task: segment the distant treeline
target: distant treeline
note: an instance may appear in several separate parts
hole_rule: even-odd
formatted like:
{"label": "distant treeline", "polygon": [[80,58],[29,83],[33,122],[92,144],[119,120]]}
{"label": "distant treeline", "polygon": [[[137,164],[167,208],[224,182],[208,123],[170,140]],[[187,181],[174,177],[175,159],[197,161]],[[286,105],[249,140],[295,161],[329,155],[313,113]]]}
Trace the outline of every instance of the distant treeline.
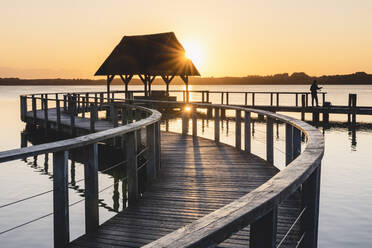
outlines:
{"label": "distant treeline", "polygon": [[[190,84],[194,85],[260,85],[264,84],[271,85],[290,85],[311,84],[313,80],[317,80],[319,84],[342,85],[347,84],[351,85],[364,84],[372,84],[372,74],[368,74],[364,72],[359,72],[351,74],[341,75],[333,75],[316,77],[307,75],[306,73],[301,72],[297,72],[290,75],[287,73],[264,76],[229,77],[210,77],[206,78],[200,77],[194,77],[190,78]],[[102,79],[95,80],[85,79],[30,79],[8,78],[0,78],[0,85],[106,85],[106,80]],[[172,82],[172,84],[184,84],[182,80],[177,77]],[[118,85],[123,84],[120,78],[115,78],[112,83],[113,84]],[[142,84],[141,80],[134,78],[129,84]],[[153,84],[165,84],[160,78],[156,78]]]}

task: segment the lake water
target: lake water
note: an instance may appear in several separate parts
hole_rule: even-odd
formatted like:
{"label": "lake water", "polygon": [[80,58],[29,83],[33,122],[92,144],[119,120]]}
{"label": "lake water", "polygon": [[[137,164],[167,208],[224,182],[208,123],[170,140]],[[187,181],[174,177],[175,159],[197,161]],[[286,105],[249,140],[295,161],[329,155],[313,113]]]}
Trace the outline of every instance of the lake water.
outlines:
{"label": "lake water", "polygon": [[[354,136],[342,122],[347,120],[346,115],[331,115],[330,120],[336,123],[331,128],[324,131],[326,149],[322,164],[319,234],[319,247],[372,247],[372,241],[372,187],[372,164],[370,159],[372,139],[372,128],[366,123],[372,123],[372,116],[357,116],[358,125]],[[13,201],[52,189],[52,162],[52,154],[28,158],[24,161],[14,161],[0,164],[0,206]],[[73,87],[69,86],[21,86],[17,87],[7,86],[0,86],[0,147],[1,151],[20,147],[21,139],[21,133],[26,125],[20,121],[19,108],[19,95],[28,93],[79,91],[105,91],[105,86],[96,86],[92,87],[80,86]],[[53,243],[53,218],[50,216],[43,219],[4,234],[0,234],[0,247],[51,247]],[[51,212],[52,208],[52,194],[49,193],[8,207],[0,207],[0,232]],[[109,188],[100,194],[100,224],[122,209],[122,195],[117,183],[111,174],[99,174],[99,189]],[[348,105],[348,93],[358,93],[358,105],[372,105],[372,86],[327,86],[322,90],[327,92],[327,100],[336,105]],[[266,86],[191,86],[192,90],[266,91],[307,91],[309,86],[305,85],[295,86]],[[71,240],[84,233],[84,202],[70,207],[70,218]],[[76,181],[83,177],[83,165],[76,161],[73,165],[75,176],[70,179],[76,182],[70,189],[70,203],[81,200],[83,184]],[[280,125],[273,131],[276,135],[275,144],[275,164],[281,167],[284,163],[284,126]],[[252,151],[259,156],[265,156],[265,128],[263,124],[256,123]],[[234,123],[225,123],[221,132],[221,141],[229,144],[233,143]],[[203,123],[205,128],[198,133],[208,138],[214,137],[212,124]],[[230,96],[230,103],[244,103],[244,95]],[[172,121],[170,131],[181,132],[180,120]],[[279,99],[281,104],[294,103],[293,95]],[[211,95],[210,100],[215,103],[220,103],[220,95]],[[256,96],[256,103],[269,102],[268,98]],[[200,95],[191,95],[191,100],[200,100]],[[164,86],[155,85],[152,89],[164,89]],[[171,86],[171,89],[179,89],[183,86]],[[131,89],[143,89],[139,86],[131,86]],[[292,116],[299,117],[298,113],[287,113]],[[114,86],[113,89],[122,90],[121,86]]]}

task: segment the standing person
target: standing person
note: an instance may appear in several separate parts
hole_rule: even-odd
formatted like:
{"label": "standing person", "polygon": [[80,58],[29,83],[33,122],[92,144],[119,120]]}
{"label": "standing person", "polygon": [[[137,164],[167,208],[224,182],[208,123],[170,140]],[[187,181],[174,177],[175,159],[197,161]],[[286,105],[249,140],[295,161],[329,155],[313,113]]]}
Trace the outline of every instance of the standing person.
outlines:
{"label": "standing person", "polygon": [[310,89],[312,98],[312,106],[314,106],[314,99],[316,103],[316,105],[318,108],[318,103],[317,90],[323,89],[321,88],[323,87],[318,87],[317,81],[315,79],[312,84]]}

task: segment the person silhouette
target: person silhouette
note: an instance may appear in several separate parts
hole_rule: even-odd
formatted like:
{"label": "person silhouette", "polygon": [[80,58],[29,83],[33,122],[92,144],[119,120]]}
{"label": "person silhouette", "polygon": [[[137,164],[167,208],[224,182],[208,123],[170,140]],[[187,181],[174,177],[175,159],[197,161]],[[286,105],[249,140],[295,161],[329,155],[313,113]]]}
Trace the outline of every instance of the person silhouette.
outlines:
{"label": "person silhouette", "polygon": [[316,103],[317,108],[318,106],[318,102],[317,91],[321,89],[322,89],[322,87],[318,87],[317,81],[315,80],[314,80],[310,88],[312,99],[312,106],[314,106],[314,99]]}

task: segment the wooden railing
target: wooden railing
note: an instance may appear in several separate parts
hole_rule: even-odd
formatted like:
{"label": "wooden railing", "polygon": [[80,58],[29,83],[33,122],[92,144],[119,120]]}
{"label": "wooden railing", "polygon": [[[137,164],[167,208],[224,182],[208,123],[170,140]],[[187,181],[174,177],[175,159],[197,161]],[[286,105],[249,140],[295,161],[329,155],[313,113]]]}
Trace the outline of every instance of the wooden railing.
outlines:
{"label": "wooden railing", "polygon": [[[58,129],[62,127],[61,118],[61,112],[69,113],[70,119],[69,127],[75,128],[75,118],[78,113],[83,115],[89,111],[91,116],[90,128],[91,134],[55,142],[0,152],[0,163],[42,154],[53,153],[53,209],[54,223],[54,247],[65,247],[69,242],[70,233],[69,228],[68,169],[67,171],[69,150],[78,148],[83,149],[86,157],[84,173],[85,189],[85,224],[87,233],[95,232],[99,226],[98,203],[98,143],[112,140],[121,146],[126,159],[123,163],[126,167],[128,191],[128,203],[132,205],[139,197],[139,189],[138,173],[142,168],[146,169],[147,184],[154,179],[160,166],[160,125],[161,115],[158,111],[138,106],[127,105],[123,103],[113,102],[104,98],[94,98],[78,102],[76,94],[67,95],[66,94],[40,94],[20,96],[21,119],[31,125],[43,125],[46,130],[51,123],[48,114],[53,103],[57,115],[55,124]],[[98,110],[105,110],[107,119],[111,116],[112,127],[110,129],[94,133]],[[138,144],[141,140],[140,134],[142,128],[146,128],[146,147],[141,150]],[[141,155],[146,157],[146,162],[140,165],[137,158]],[[43,110],[43,118],[38,119],[39,110]],[[117,119],[117,111],[121,112],[122,120]],[[27,113],[32,113],[32,118],[27,117]],[[32,109],[27,109],[30,104]]]}
{"label": "wooden railing", "polygon": [[[306,123],[290,117],[261,110],[227,105],[199,103],[173,102],[110,98],[107,102],[125,102],[156,105],[163,104],[183,109],[187,106],[191,108],[191,115],[184,111],[182,117],[182,134],[187,135],[189,119],[192,118],[192,135],[197,137],[197,127],[198,109],[207,109],[207,113],[214,119],[214,138],[216,142],[220,142],[220,122],[226,111],[235,111],[235,149],[243,150],[242,143],[244,139],[244,152],[251,153],[251,113],[257,114],[266,117],[266,154],[265,159],[274,166],[275,155],[273,129],[273,122],[283,122],[286,126],[286,152],[286,167],[264,184],[237,200],[211,213],[206,216],[161,238],[147,245],[146,247],[212,247],[225,240],[234,233],[250,225],[250,247],[276,247],[277,212],[279,204],[296,192],[301,194],[302,209],[292,225],[301,224],[301,233],[298,243],[298,247],[317,247],[317,240],[319,205],[320,177],[320,166],[324,151],[324,139],[320,131]],[[301,149],[301,135],[305,137],[306,144],[305,148]],[[287,233],[279,243],[279,247],[285,240]],[[28,113],[23,108],[21,106],[21,113]],[[242,125],[244,129],[244,135],[242,135]],[[69,104],[67,98],[67,110]],[[289,228],[288,233],[293,229]]]}
{"label": "wooden railing", "polygon": [[[286,136],[285,140],[286,148],[286,168],[282,170],[270,180],[248,194],[218,210],[155,241],[144,247],[213,247],[226,239],[234,233],[250,225],[250,247],[254,248],[269,247],[276,247],[277,212],[279,204],[296,192],[300,192],[302,201],[302,208],[292,227],[296,224],[301,224],[300,238],[297,242],[297,247],[317,247],[320,185],[320,166],[324,151],[324,139],[322,134],[319,130],[304,122],[294,118],[261,110],[223,105],[195,103],[179,103],[182,109],[186,106],[192,110],[190,115],[185,110],[182,119],[182,132],[185,136],[188,132],[189,118],[192,118],[192,135],[197,137],[197,109],[213,109],[214,127],[214,140],[220,143],[220,129],[221,113],[226,110],[235,111],[235,145],[236,149],[242,150],[242,139],[244,139],[244,149],[246,153],[251,153],[251,113],[266,116],[266,161],[274,165],[274,149],[273,122],[284,122],[286,126]],[[301,136],[305,135],[306,145],[301,154]],[[290,228],[287,233],[279,243],[278,248],[284,242],[292,228]],[[244,122],[244,136],[242,137],[241,127]],[[167,103],[162,101],[150,101],[160,103]],[[137,102],[147,102],[142,100]]]}
{"label": "wooden railing", "polygon": [[[239,102],[240,106],[241,105],[257,106],[257,102],[256,98],[258,95],[263,96],[270,96],[270,102],[269,106],[280,106],[280,96],[293,96],[294,98],[293,106],[301,106],[308,107],[310,104],[310,99],[309,95],[312,93],[305,91],[292,92],[272,91],[268,92],[264,91],[204,91],[192,90],[188,92],[194,97],[200,95],[201,102],[209,103],[213,95],[219,95],[218,97],[220,100],[220,104],[224,104],[229,105],[231,102],[229,97],[239,95],[244,97],[244,102]],[[183,93],[182,101],[186,102],[186,90],[171,90],[168,92],[175,93]],[[326,92],[319,92],[318,95],[321,95],[321,102],[323,106],[326,101]]]}

